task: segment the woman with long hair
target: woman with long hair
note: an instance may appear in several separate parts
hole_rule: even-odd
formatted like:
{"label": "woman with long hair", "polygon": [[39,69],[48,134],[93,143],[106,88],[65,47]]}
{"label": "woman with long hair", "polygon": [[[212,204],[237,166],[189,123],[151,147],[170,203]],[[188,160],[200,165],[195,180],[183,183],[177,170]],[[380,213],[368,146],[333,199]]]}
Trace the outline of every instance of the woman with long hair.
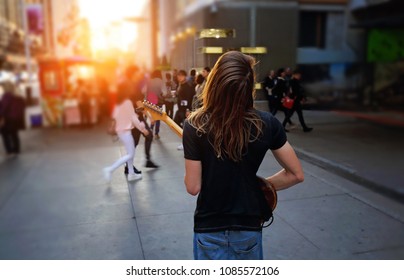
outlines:
{"label": "woman with long hair", "polygon": [[[139,121],[138,116],[135,111],[131,101],[128,98],[126,91],[119,91],[117,95],[117,103],[112,114],[113,122],[115,122],[115,129],[118,136],[120,140],[125,147],[127,154],[123,156],[116,161],[110,166],[104,168],[103,170],[105,179],[109,182],[111,180],[112,172],[122,165],[126,163],[128,167],[133,166],[133,162],[135,154],[135,147],[134,140],[132,135],[131,130],[136,127],[140,132],[147,136],[149,133],[146,128],[144,123]],[[131,181],[142,178],[142,174],[136,174],[133,168],[128,168],[128,181]]]}
{"label": "woman with long hair", "polygon": [[184,180],[187,192],[198,196],[194,220],[194,259],[263,259],[262,240],[262,198],[263,194],[259,188],[259,181],[256,174],[267,151],[270,150],[282,168],[279,172],[265,179],[277,190],[282,190],[303,181],[304,177],[300,162],[291,146],[288,142],[282,124],[269,113],[258,111],[253,108],[255,76],[254,69],[255,61],[253,57],[231,50],[220,57],[212,70],[202,93],[202,107],[192,113],[184,123],[183,140],[185,163],[185,176]]}

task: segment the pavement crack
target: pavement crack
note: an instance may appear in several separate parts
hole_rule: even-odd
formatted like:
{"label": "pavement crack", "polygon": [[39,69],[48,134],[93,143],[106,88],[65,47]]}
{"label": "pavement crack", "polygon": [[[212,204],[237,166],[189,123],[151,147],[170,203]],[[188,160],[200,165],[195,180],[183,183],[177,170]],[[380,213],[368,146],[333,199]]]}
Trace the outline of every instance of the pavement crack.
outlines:
{"label": "pavement crack", "polygon": [[128,189],[129,194],[132,208],[133,214],[134,214],[132,218],[134,221],[136,229],[138,235],[139,241],[140,246],[143,259],[144,260],[146,259],[145,255],[144,246],[142,242],[141,235],[139,228],[138,221],[136,214],[134,203],[134,201],[129,183],[127,183]]}

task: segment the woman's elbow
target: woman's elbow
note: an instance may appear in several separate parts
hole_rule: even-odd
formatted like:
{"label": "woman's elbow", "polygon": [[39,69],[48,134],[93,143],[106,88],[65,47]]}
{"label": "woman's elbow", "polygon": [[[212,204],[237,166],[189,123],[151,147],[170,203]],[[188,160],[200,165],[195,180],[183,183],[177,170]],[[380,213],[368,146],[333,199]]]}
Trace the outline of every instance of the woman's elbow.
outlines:
{"label": "woman's elbow", "polygon": [[189,182],[185,181],[184,181],[186,188],[187,191],[190,195],[195,196],[199,194],[200,189],[200,185],[196,184],[193,184]]}
{"label": "woman's elbow", "polygon": [[187,191],[190,195],[195,196],[199,194],[199,188],[197,187],[188,186],[187,184],[186,189]]}
{"label": "woman's elbow", "polygon": [[304,173],[302,172],[298,172],[300,173],[295,174],[296,185],[298,183],[302,183],[304,180]]}
{"label": "woman's elbow", "polygon": [[190,195],[195,196],[199,194],[199,191],[195,190],[196,189],[191,189],[187,188],[187,191]]}

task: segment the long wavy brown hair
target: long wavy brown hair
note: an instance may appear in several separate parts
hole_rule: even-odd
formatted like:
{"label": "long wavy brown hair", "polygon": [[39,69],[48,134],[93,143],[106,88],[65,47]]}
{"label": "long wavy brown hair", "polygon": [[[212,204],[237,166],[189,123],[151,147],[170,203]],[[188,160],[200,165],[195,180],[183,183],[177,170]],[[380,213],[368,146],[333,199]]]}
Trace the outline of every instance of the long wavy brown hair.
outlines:
{"label": "long wavy brown hair", "polygon": [[263,122],[253,107],[254,98],[255,92],[254,88],[255,80],[254,66],[256,62],[254,58],[237,51],[231,51],[222,55],[218,60],[209,75],[206,84],[201,96],[203,106],[191,114],[188,119],[189,123],[196,128],[198,135],[207,134],[209,140],[214,149],[216,156],[222,159],[226,158],[236,162],[241,161],[243,155],[247,150],[248,143],[255,141],[262,133],[262,128]]}

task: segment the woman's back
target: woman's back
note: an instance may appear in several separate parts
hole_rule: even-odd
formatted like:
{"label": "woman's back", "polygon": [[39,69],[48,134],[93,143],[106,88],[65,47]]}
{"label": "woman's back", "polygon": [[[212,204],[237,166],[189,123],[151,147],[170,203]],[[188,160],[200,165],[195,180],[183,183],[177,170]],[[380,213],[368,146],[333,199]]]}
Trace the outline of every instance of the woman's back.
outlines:
{"label": "woman's back", "polygon": [[114,109],[113,114],[113,118],[116,122],[116,130],[119,131],[130,130],[134,128],[134,126],[132,122],[133,117],[135,113],[133,106],[130,100],[126,98],[123,102],[119,103],[117,103]]}
{"label": "woman's back", "polygon": [[281,123],[269,113],[260,112],[254,109],[254,97],[255,74],[253,69],[255,61],[252,57],[235,51],[231,51],[224,54],[219,58],[208,77],[202,96],[203,103],[201,107],[190,115],[184,126],[183,137],[185,164],[185,176],[184,180],[188,193],[198,196],[194,219],[194,259],[262,259],[262,222],[267,218],[268,206],[256,175],[266,152],[270,149],[276,158],[282,165],[282,170],[264,180],[278,190],[289,187],[303,180],[303,173],[299,162],[293,150],[287,141],[285,132]]}

